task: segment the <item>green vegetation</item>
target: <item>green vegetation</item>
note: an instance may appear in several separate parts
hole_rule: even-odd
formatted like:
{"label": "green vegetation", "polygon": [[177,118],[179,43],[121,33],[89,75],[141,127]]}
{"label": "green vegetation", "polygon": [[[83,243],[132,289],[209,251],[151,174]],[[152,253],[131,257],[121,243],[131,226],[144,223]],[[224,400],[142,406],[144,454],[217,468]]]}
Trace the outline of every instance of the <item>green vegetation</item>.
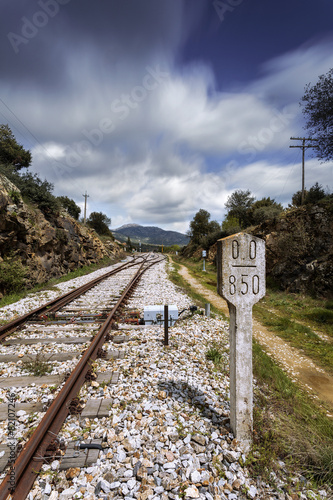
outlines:
{"label": "green vegetation", "polygon": [[252,225],[257,225],[269,219],[273,219],[279,215],[283,210],[283,206],[268,196],[256,201],[249,190],[235,190],[228,199],[225,206],[227,210],[227,215],[222,225],[222,230],[228,234],[233,234]]}
{"label": "green vegetation", "polygon": [[333,422],[324,413],[304,392],[300,390],[260,347],[255,341],[253,347],[253,369],[257,384],[255,392],[254,419],[254,443],[247,464],[254,474],[259,474],[269,479],[270,471],[279,471],[278,461],[283,460],[291,469],[300,472],[318,485],[326,484],[333,487]]}
{"label": "green vegetation", "polygon": [[81,208],[71,199],[66,196],[59,196],[61,197],[57,197],[58,202],[60,203],[63,208],[67,210],[68,214],[72,216],[75,220],[78,220],[81,212]]}
{"label": "green vegetation", "polygon": [[[37,174],[33,174],[30,172],[19,173],[14,166],[1,164],[0,167],[0,174],[4,175],[20,190],[22,197],[25,202],[35,204],[45,215],[50,214],[54,214],[58,212],[60,206],[58,200],[52,193],[53,189],[53,185],[46,180],[42,181]],[[18,197],[15,202],[17,203]]]}
{"label": "green vegetation", "polygon": [[226,221],[230,217],[237,220],[241,228],[245,228],[251,224],[249,213],[252,206],[256,198],[250,194],[252,193],[248,190],[236,190],[229,196],[227,202],[225,203],[225,207],[227,210],[227,214]]}
{"label": "green vegetation", "polygon": [[213,234],[217,233],[221,231],[220,226],[217,221],[210,221],[210,213],[205,210],[201,209],[196,213],[193,219],[190,223],[190,230],[189,234],[193,243],[197,245],[202,244],[205,248],[207,245],[207,236]]}
{"label": "green vegetation", "polygon": [[256,201],[249,190],[237,190],[229,196],[225,206],[227,214],[221,226],[217,221],[210,221],[210,213],[201,208],[195,215],[193,219],[190,223],[190,228],[187,234],[191,239],[189,246],[185,248],[183,253],[187,256],[199,246],[207,250],[219,239],[238,232],[250,226],[260,224],[266,220],[276,218],[283,210],[283,206],[269,197],[263,198]]}
{"label": "green vegetation", "polygon": [[110,231],[109,226],[111,223],[111,219],[101,212],[92,212],[87,220],[87,225],[95,230],[98,234],[102,235],[106,235],[112,237],[112,232]]}
{"label": "green vegetation", "polygon": [[35,359],[31,359],[31,361],[26,361],[22,363],[22,366],[25,371],[27,371],[37,377],[39,377],[51,372],[53,370],[53,366],[52,365],[49,361],[44,359],[42,355],[38,354],[37,354]]}
{"label": "green vegetation", "polygon": [[23,146],[18,144],[11,130],[8,125],[0,125],[0,163],[12,165],[15,170],[17,171],[24,167],[29,167],[32,159],[30,151],[24,149]]}
{"label": "green vegetation", "polygon": [[225,372],[226,370],[226,366],[228,365],[229,361],[228,357],[227,350],[224,346],[217,342],[213,342],[206,352],[205,357],[206,355],[206,359],[211,361],[214,363],[216,370],[220,371],[221,372]]}
{"label": "green vegetation", "polygon": [[15,190],[11,190],[10,192],[9,190],[9,194],[13,202],[13,203],[17,204],[19,203],[21,199],[21,195],[20,195],[19,191]]}
{"label": "green vegetation", "polygon": [[[21,285],[21,287],[17,287],[16,291],[5,295],[0,301],[0,307],[2,307],[14,303],[30,294],[42,291],[43,290],[51,290],[56,288],[55,285],[59,283],[65,282],[70,280],[90,273],[98,269],[109,266],[119,261],[119,259],[109,260],[111,259],[105,256],[102,260],[95,264],[88,265],[74,270],[63,276],[59,278],[55,278],[45,283],[37,285],[29,290],[23,289]],[[2,271],[3,263],[1,263],[0,272]]]}
{"label": "green vegetation", "polygon": [[[295,294],[289,294],[268,289],[266,296],[261,302],[255,305],[254,310],[254,316],[270,329],[293,346],[302,351],[316,363],[328,372],[333,373],[333,342],[329,339],[333,337],[333,320],[332,301],[322,302],[321,300]],[[328,340],[325,336],[329,336]]]}
{"label": "green vegetation", "polygon": [[306,127],[309,132],[309,136],[316,140],[317,148],[313,149],[316,156],[323,161],[328,161],[333,159],[333,144],[332,140],[333,128],[333,108],[332,104],[333,98],[333,67],[327,73],[320,76],[316,84],[312,86],[309,84],[306,86],[304,95],[300,103],[304,105],[303,111],[306,121]]}
{"label": "green vegetation", "polygon": [[16,260],[13,258],[9,258],[1,262],[0,269],[0,291],[5,294],[18,293],[25,285],[25,280],[27,272],[27,268],[22,265],[20,261]]}
{"label": "green vegetation", "polygon": [[[322,201],[326,199],[330,199],[331,197],[328,192],[323,189],[323,187],[316,182],[314,186],[313,186],[308,190],[305,189],[304,194],[304,204],[306,205],[315,204]],[[292,206],[297,207],[302,206],[302,191],[297,191],[292,197]]]}

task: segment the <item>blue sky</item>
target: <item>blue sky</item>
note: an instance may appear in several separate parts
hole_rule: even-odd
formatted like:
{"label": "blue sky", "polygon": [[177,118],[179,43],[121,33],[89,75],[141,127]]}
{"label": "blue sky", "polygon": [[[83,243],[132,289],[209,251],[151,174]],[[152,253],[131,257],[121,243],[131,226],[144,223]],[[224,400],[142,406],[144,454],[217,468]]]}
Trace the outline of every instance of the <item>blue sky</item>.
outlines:
{"label": "blue sky", "polygon": [[[289,148],[291,136],[300,137],[306,135],[300,101],[307,83],[315,84],[319,76],[333,67],[333,5],[331,0],[284,0],[277,2],[265,0],[116,0],[91,2],[87,0],[3,0],[0,27],[1,40],[0,49],[0,123],[8,123],[19,141],[33,153],[31,170],[54,184],[54,194],[72,197],[83,209],[83,193],[88,192],[88,212],[101,211],[112,219],[112,228],[132,222],[185,232],[196,212],[201,208],[210,211],[212,219],[222,221],[225,215],[224,203],[235,189],[249,189],[257,199],[267,195],[286,205],[301,185],[301,150]],[[332,190],[333,167],[331,163],[322,164],[307,152],[305,185],[310,188],[316,181]]]}

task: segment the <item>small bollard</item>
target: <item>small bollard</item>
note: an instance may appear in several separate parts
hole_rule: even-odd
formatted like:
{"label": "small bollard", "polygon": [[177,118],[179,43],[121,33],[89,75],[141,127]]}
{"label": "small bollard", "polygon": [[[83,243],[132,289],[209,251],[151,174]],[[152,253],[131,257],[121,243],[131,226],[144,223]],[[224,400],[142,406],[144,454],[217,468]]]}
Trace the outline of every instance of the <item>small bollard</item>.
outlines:
{"label": "small bollard", "polygon": [[245,233],[239,233],[217,241],[218,242],[217,265],[218,269],[217,292],[227,300],[230,316],[230,424],[236,438],[244,442],[245,446],[249,448],[252,440],[253,418],[252,329],[252,306],[265,295],[265,241]]}
{"label": "small bollard", "polygon": [[206,303],[205,306],[205,316],[209,318],[210,316],[210,303]]}
{"label": "small bollard", "polygon": [[164,345],[168,346],[168,319],[169,321],[168,314],[168,305],[164,305]]}
{"label": "small bollard", "polygon": [[202,251],[203,263],[203,272],[206,272],[205,263],[205,259],[207,255],[207,254],[206,250],[204,250]]}

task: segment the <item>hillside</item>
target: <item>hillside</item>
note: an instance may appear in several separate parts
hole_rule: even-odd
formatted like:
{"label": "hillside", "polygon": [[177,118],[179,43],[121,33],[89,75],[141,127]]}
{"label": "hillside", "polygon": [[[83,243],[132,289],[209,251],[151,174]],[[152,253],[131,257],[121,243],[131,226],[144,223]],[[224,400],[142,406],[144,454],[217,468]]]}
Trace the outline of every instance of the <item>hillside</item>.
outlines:
{"label": "hillside", "polygon": [[42,283],[54,277],[59,277],[76,268],[98,262],[106,256],[113,256],[122,250],[111,240],[106,246],[97,236],[94,230],[84,226],[70,216],[64,211],[50,215],[47,219],[42,211],[32,204],[26,204],[23,200],[19,189],[3,175],[0,175],[0,298],[14,288],[24,287],[29,288],[38,283]]}
{"label": "hillside", "polygon": [[112,231],[116,238],[121,241],[127,241],[128,236],[133,244],[139,242],[149,244],[169,246],[176,245],[183,246],[187,244],[189,239],[186,235],[175,231],[167,231],[154,226],[143,226],[136,224],[126,224]]}

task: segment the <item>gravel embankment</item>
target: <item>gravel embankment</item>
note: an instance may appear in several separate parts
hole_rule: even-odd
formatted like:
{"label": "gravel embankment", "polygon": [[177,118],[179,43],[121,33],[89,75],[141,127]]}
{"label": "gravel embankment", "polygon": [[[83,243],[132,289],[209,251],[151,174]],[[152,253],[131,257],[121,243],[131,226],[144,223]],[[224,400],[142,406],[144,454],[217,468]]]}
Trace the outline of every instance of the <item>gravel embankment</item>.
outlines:
{"label": "gravel embankment", "polygon": [[[229,424],[228,325],[223,320],[185,312],[175,326],[169,329],[169,347],[163,346],[163,327],[133,328],[123,325],[121,332],[132,339],[121,347],[127,351],[124,358],[111,361],[97,360],[97,372],[111,370],[120,372],[119,382],[115,385],[92,383],[81,390],[80,398],[86,401],[92,398],[112,398],[112,406],[108,417],[100,419],[85,419],[75,416],[68,418],[60,434],[66,441],[78,439],[103,439],[105,446],[96,464],[85,469],[75,468],[60,472],[58,461],[43,466],[44,473],[36,481],[29,498],[47,500],[83,498],[88,499],[164,500],[191,499],[224,500],[251,499],[284,500],[329,498],[326,491],[312,492],[303,478],[294,477],[289,485],[290,496],[286,491],[287,479],[282,461],[279,476],[272,477],[276,484],[275,488],[250,475],[245,465],[246,457],[240,444],[233,437]],[[176,304],[179,311],[190,306],[191,300],[167,279],[166,264],[161,263],[147,272],[127,306],[142,311],[145,305]],[[216,372],[212,362],[206,360],[206,350],[217,344],[223,348],[225,364],[224,372]],[[111,342],[105,348],[111,351],[114,347]]]}

